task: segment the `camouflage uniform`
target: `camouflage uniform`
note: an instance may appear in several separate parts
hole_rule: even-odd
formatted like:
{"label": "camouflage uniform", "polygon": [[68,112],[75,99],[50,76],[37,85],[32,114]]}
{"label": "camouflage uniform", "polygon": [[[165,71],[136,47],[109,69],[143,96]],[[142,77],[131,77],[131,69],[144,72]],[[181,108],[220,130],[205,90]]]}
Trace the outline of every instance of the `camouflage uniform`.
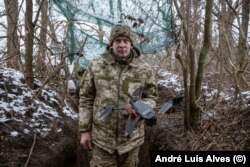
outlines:
{"label": "camouflage uniform", "polygon": [[[111,106],[115,108],[124,108],[130,99],[129,95],[131,95],[139,88],[143,86],[144,90],[142,96],[142,100],[153,107],[156,105],[156,100],[158,95],[155,77],[152,70],[149,65],[144,62],[139,58],[140,54],[137,48],[134,47],[130,53],[130,59],[126,60],[126,62],[120,62],[116,60],[110,49],[101,55],[101,57],[95,60],[90,63],[82,78],[80,85],[79,123],[79,133],[88,131],[92,132],[92,136],[94,147],[98,147],[112,155],[116,154],[118,155],[122,155],[138,148],[136,155],[138,155],[139,147],[144,141],[144,122],[140,119],[130,138],[125,137],[125,126],[128,116],[127,110],[114,110],[110,116],[104,122],[100,117],[101,113],[107,106]],[[138,156],[135,156],[133,161],[137,162]],[[95,156],[95,150],[93,156]]]}
{"label": "camouflage uniform", "polygon": [[92,155],[93,154],[94,155],[90,163],[90,166],[93,167],[137,167],[139,163],[138,155],[139,151],[139,147],[137,147],[130,151],[121,155],[118,155],[116,151],[114,154],[110,154],[108,153],[104,150],[98,147],[96,147],[94,146]]}

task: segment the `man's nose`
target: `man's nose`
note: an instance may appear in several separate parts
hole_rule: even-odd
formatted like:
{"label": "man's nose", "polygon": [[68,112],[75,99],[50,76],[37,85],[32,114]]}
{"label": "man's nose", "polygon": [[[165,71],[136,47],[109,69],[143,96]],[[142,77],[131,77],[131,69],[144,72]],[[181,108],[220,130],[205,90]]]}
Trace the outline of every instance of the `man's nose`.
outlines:
{"label": "man's nose", "polygon": [[122,41],[118,44],[121,46],[125,46],[125,42],[123,41]]}

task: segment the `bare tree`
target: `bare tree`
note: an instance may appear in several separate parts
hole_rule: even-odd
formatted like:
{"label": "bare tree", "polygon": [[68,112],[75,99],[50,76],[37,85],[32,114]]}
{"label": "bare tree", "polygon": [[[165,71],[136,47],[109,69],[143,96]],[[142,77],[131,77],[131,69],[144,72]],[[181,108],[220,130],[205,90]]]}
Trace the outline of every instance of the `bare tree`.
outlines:
{"label": "bare tree", "polygon": [[[213,1],[207,0],[206,3],[206,7],[204,27],[204,31],[203,46],[201,50],[198,62],[198,65],[196,65],[196,54],[197,52],[194,44],[197,43],[196,39],[198,35],[192,35],[189,22],[191,17],[192,19],[191,12],[191,2],[197,6],[197,1],[189,1],[186,7],[186,11],[185,15],[180,9],[178,5],[176,0],[175,1],[175,5],[178,13],[180,17],[183,21],[183,25],[184,37],[186,45],[187,51],[188,64],[190,72],[189,79],[190,85],[188,89],[187,82],[187,68],[183,62],[182,58],[178,55],[177,57],[182,66],[183,70],[186,74],[183,74],[184,78],[184,85],[185,91],[185,121],[184,119],[185,128],[188,129],[198,126],[200,122],[200,109],[197,104],[197,100],[199,99],[200,95],[201,86],[203,79],[205,67],[205,61],[209,51],[211,44],[211,21],[212,13]],[[198,68],[196,73],[196,66]],[[192,23],[195,24],[196,22]]]}
{"label": "bare tree", "polygon": [[28,85],[31,89],[33,89],[34,83],[33,63],[33,43],[34,28],[35,26],[32,21],[33,13],[33,4],[32,0],[26,0],[26,4],[25,21],[25,68],[24,68],[26,80]]}
{"label": "bare tree", "polygon": [[21,66],[19,66],[19,49],[20,47],[19,42],[19,38],[17,32],[18,14],[18,1],[14,0],[4,0],[5,8],[6,8],[7,20],[8,25],[7,28],[7,67],[16,69]]}
{"label": "bare tree", "polygon": [[[245,87],[249,87],[249,85],[245,79],[246,70],[249,63],[247,59],[248,59],[248,53],[249,51],[247,39],[248,32],[249,12],[249,1],[240,1],[238,0],[234,2],[228,0],[226,1],[219,1],[223,8],[219,12],[219,31],[220,37],[219,48],[220,56],[217,56],[223,67],[231,77],[234,83],[232,83],[235,88],[235,101],[240,98],[241,103],[238,104],[243,107],[243,100],[241,96],[241,90]],[[232,33],[235,37],[239,36],[238,40],[233,40]],[[233,22],[236,18],[237,24],[233,24]],[[225,19],[226,16],[230,19]],[[232,27],[234,27],[234,32]],[[242,17],[239,15],[242,14]]]}
{"label": "bare tree", "polygon": [[[249,63],[248,60],[248,55],[249,49],[247,39],[249,23],[250,5],[250,1],[244,0],[242,2],[242,20],[239,25],[240,25],[239,35],[238,52],[238,69],[239,69],[237,74],[239,79],[239,82],[240,86],[246,85],[249,86],[244,80],[244,74],[247,67]],[[237,19],[239,20],[238,16]]]}
{"label": "bare tree", "polygon": [[[211,45],[211,38],[212,20],[212,14],[213,4],[213,0],[206,0],[205,22],[204,27],[204,36],[202,49],[200,53],[198,64],[195,86],[195,94],[196,100],[200,98],[202,82],[203,80],[205,68],[205,64]],[[200,120],[200,110],[197,106],[197,104],[193,106],[191,106],[190,111],[193,111],[194,113],[193,117],[191,117],[195,119],[192,122],[191,120],[191,125],[196,126],[197,122],[198,124]]]}
{"label": "bare tree", "polygon": [[[184,87],[185,98],[184,111],[184,123],[185,129],[189,129],[191,128],[190,121],[190,114],[189,107],[190,109],[189,96],[188,77],[188,67],[189,63],[186,63],[190,60],[188,60],[188,56],[186,56],[186,62],[185,60],[185,55],[187,55],[187,53],[193,54],[193,50],[192,46],[187,46],[190,45],[189,39],[188,28],[188,19],[190,15],[190,2],[189,0],[188,5],[182,5],[182,3],[180,8],[178,5],[177,0],[174,0],[174,2],[178,15],[180,18],[182,22],[181,26],[183,30],[181,34],[183,34],[184,38],[184,42],[181,42],[179,44],[180,47],[177,47],[177,55],[176,57],[181,65],[183,73]],[[185,43],[186,47],[186,51],[185,49],[183,45],[185,45],[182,43]],[[185,16],[186,15],[187,19],[183,16]],[[184,55],[184,56],[179,55],[181,54]]]}
{"label": "bare tree", "polygon": [[24,74],[28,85],[32,90],[34,87],[34,81],[33,62],[33,54],[34,36],[34,32],[35,26],[38,20],[39,14],[44,0],[42,0],[40,5],[36,16],[34,22],[32,21],[33,15],[33,4],[32,0],[26,0],[26,4],[25,19],[25,61]]}
{"label": "bare tree", "polygon": [[[36,69],[38,70],[40,74],[44,73],[46,68],[46,61],[45,63],[46,55],[46,43],[47,39],[46,33],[47,35],[48,18],[47,11],[48,13],[48,0],[44,0],[44,1],[41,8],[41,20],[40,35],[38,43],[39,44],[38,48],[37,63]],[[38,3],[39,5],[39,0]]]}

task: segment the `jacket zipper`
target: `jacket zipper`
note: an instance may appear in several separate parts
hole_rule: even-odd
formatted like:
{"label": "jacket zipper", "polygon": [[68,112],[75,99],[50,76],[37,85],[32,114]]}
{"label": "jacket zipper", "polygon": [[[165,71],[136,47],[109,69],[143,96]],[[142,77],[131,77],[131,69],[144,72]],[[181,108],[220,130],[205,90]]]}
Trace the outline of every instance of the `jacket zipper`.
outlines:
{"label": "jacket zipper", "polygon": [[[120,107],[120,90],[121,82],[120,84],[121,80],[121,77],[124,67],[121,67],[120,63],[118,66],[119,70],[118,79],[118,86],[117,84],[118,88],[118,93],[117,91],[118,97],[117,95],[118,99],[117,104],[118,106],[116,107]],[[119,143],[118,139],[119,129],[118,130],[119,126],[119,113],[117,110],[116,115],[116,119],[117,117],[116,121],[116,125],[115,140],[115,149],[119,148],[118,147],[118,143]]]}

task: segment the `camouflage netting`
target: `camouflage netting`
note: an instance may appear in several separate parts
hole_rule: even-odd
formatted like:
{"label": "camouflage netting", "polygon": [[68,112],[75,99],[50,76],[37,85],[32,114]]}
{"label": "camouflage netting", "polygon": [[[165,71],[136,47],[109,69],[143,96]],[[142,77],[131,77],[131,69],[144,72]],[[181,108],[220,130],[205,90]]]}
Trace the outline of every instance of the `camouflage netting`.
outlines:
{"label": "camouflage netting", "polygon": [[[176,41],[173,24],[172,9],[172,0],[83,0],[52,0],[50,5],[51,13],[58,13],[67,19],[67,30],[64,41],[65,47],[65,56],[69,57],[71,62],[74,61],[80,61],[80,64],[84,65],[88,64],[88,59],[91,59],[99,55],[104,51],[108,43],[109,32],[112,27],[119,22],[121,22],[131,27],[133,32],[136,34],[136,40],[135,45],[140,49],[142,53],[149,54],[153,54],[164,50],[173,45]],[[84,56],[79,59],[79,55],[83,55]]]}

